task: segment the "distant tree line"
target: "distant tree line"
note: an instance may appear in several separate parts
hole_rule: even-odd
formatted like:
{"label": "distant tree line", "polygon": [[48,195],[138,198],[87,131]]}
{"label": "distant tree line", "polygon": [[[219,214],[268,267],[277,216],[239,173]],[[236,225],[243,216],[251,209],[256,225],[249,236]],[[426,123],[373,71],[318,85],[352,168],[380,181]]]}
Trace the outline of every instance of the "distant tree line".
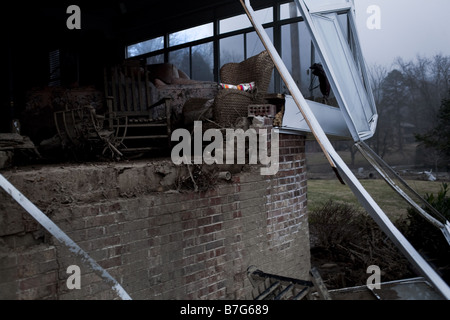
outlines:
{"label": "distant tree line", "polygon": [[400,58],[396,59],[391,70],[375,64],[371,69],[372,88],[379,115],[379,119],[376,134],[368,142],[377,153],[383,157],[390,153],[396,152],[403,153],[405,148],[415,144],[419,148],[427,148],[426,152],[422,149],[422,159],[427,165],[431,162],[435,165],[448,165],[450,157],[449,148],[450,127],[450,56],[436,55],[431,58],[418,57],[411,61],[405,61]]}

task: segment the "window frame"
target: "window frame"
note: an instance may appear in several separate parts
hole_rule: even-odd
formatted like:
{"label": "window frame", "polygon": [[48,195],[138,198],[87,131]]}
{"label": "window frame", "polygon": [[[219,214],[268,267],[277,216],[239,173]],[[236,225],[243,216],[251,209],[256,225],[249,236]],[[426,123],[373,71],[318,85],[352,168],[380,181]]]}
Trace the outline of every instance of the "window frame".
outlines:
{"label": "window frame", "polygon": [[[294,0],[300,11],[307,21],[314,44],[324,65],[331,86],[354,140],[356,141],[369,139],[374,135],[378,120],[378,116],[368,75],[359,43],[357,37],[351,37],[351,34],[357,35],[355,21],[348,0],[332,0],[326,5],[310,0]],[[346,38],[344,34],[338,18],[338,13],[347,13],[347,20],[348,34]],[[332,24],[335,32],[322,32],[323,22],[328,20]],[[331,49],[327,39],[339,41],[339,45]],[[340,63],[332,62],[339,54],[346,63]],[[348,89],[350,80],[355,90],[350,92]],[[343,71],[350,75],[343,80]],[[350,50],[353,44],[358,50]],[[339,67],[344,67],[341,72],[338,72]],[[359,105],[356,100],[360,101]]]}
{"label": "window frame", "polygon": [[[215,82],[220,82],[220,77],[219,73],[221,66],[221,55],[220,44],[221,40],[238,35],[243,35],[244,41],[244,59],[249,58],[247,47],[247,35],[256,31],[250,23],[249,27],[221,33],[220,28],[221,21],[235,17],[243,16],[246,19],[246,15],[239,14],[221,17],[200,25],[205,25],[209,23],[213,23],[213,35],[205,38],[171,46],[169,42],[170,35],[197,27],[195,26],[176,31],[173,31],[153,37],[150,39],[142,41],[143,42],[153,39],[164,37],[164,48],[132,57],[127,56],[129,45],[125,46],[125,55],[126,59],[146,59],[156,56],[162,55],[164,58],[164,63],[169,63],[170,52],[178,51],[182,49],[189,48],[189,59],[191,67],[188,74],[192,79],[192,48],[201,45],[211,42],[213,43],[213,77]],[[297,1],[290,1],[283,0],[257,10],[262,12],[264,10],[272,9],[273,16],[268,23],[264,23],[263,26],[266,29],[272,28],[273,32],[273,43],[278,52],[282,53],[282,42],[281,38],[282,34],[281,30],[283,26],[303,22],[304,18],[300,15],[300,10],[296,9],[299,13],[296,17],[281,17],[282,6],[290,3],[294,3]],[[282,80],[277,70],[274,70],[274,81],[272,89],[276,92],[282,92]],[[316,50],[314,42],[311,46],[312,52],[309,58],[312,65],[314,61],[313,54]],[[347,29],[350,29],[350,24]]]}

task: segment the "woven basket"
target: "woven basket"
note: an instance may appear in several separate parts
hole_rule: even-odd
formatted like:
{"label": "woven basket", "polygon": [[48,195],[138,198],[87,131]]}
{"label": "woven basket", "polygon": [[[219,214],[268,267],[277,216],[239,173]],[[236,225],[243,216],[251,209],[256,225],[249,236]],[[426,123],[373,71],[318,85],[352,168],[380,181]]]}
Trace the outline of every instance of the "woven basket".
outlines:
{"label": "woven basket", "polygon": [[243,83],[255,82],[256,88],[253,92],[246,92],[237,90],[227,89],[221,90],[215,98],[214,107],[214,118],[217,123],[224,127],[233,127],[238,117],[246,117],[248,114],[248,104],[258,104],[264,102],[264,97],[269,87],[274,66],[273,62],[266,50],[259,54],[239,63],[229,63],[224,65],[220,71],[221,80],[223,83],[237,85]]}
{"label": "woven basket", "polygon": [[215,103],[213,107],[214,118],[217,123],[223,127],[233,127],[237,118],[240,117],[247,117],[248,113],[248,105],[251,104],[255,101],[255,96],[251,93],[234,90],[221,90],[218,94],[215,100]]}
{"label": "woven basket", "polygon": [[272,74],[274,66],[273,62],[267,51],[264,51],[257,55],[249,58],[239,63],[228,63],[223,66],[220,71],[221,82],[228,84],[239,85],[237,84],[255,82],[257,90],[260,94],[264,95],[267,91],[270,84]]}

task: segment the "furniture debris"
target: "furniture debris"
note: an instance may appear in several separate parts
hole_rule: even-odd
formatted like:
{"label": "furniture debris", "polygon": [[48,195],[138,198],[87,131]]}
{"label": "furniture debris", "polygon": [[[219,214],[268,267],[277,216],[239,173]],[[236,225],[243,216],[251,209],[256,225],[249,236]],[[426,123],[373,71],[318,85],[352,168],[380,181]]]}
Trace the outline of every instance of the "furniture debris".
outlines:
{"label": "furniture debris", "polygon": [[[84,107],[65,111],[58,111],[54,113],[54,119],[56,128],[63,148],[70,148],[78,151],[95,151],[92,153],[106,155],[106,151],[110,151],[110,155],[120,157],[123,155],[118,149],[118,142],[117,135],[114,131],[104,128],[104,116],[96,114],[95,109],[89,105]],[[96,151],[101,149],[101,152]]]}
{"label": "furniture debris", "polygon": [[254,300],[303,300],[301,299],[316,300],[320,299],[327,300],[331,300],[331,298],[326,287],[323,282],[317,269],[313,268],[310,272],[310,276],[311,280],[303,280],[266,273],[258,269],[254,266],[250,266],[247,270],[247,275],[253,287],[252,296]]}
{"label": "furniture debris", "polygon": [[147,65],[143,62],[136,60],[128,60],[121,64],[105,69],[105,92],[107,96],[109,129],[118,132],[119,139],[116,143],[120,151],[129,153],[146,152],[151,150],[168,148],[171,144],[170,134],[175,127],[180,125],[177,121],[181,115],[183,106],[188,99],[201,97],[203,98],[214,97],[217,91],[217,84],[212,82],[205,82],[192,80],[183,72],[170,63],[163,64]]}
{"label": "furniture debris", "polygon": [[[282,103],[283,95],[271,95],[267,94],[272,76],[274,65],[267,51],[264,51],[239,63],[230,63],[224,64],[220,70],[221,83],[217,85],[219,89],[217,93],[212,99],[209,97],[204,97],[188,100],[183,106],[184,123],[187,127],[191,127],[194,121],[207,121],[203,126],[203,130],[214,128],[220,129],[236,127],[236,121],[241,118],[251,116],[258,109],[268,111],[268,116],[274,117],[276,113],[281,110],[281,105],[279,109],[277,104]],[[196,114],[193,110],[199,110],[198,118],[193,118]],[[249,106],[254,106],[249,112]]]}
{"label": "furniture debris", "polygon": [[34,88],[27,92],[26,99],[25,109],[21,115],[21,131],[31,138],[37,146],[44,140],[53,138],[57,133],[54,121],[54,112],[81,108],[87,105],[93,106],[97,114],[103,114],[106,110],[105,98],[103,92],[98,90],[94,87],[89,86],[74,88],[67,88],[55,86],[54,87]]}
{"label": "furniture debris", "polygon": [[34,144],[29,137],[21,135],[17,133],[0,133],[0,169],[12,166],[14,163],[13,161],[14,157],[24,157],[28,159],[39,159],[41,156],[38,151]]}
{"label": "furniture debris", "polygon": [[153,85],[150,81],[149,72],[146,68],[146,66],[135,60],[129,60],[119,65],[113,66],[109,71],[105,70],[105,92],[107,96],[108,115],[107,116],[109,129],[116,132],[114,144],[123,152],[139,152],[152,150],[157,144],[155,140],[164,139],[163,146],[168,147],[170,140],[171,124],[170,126],[171,111],[165,100],[155,101],[156,97],[156,92]]}

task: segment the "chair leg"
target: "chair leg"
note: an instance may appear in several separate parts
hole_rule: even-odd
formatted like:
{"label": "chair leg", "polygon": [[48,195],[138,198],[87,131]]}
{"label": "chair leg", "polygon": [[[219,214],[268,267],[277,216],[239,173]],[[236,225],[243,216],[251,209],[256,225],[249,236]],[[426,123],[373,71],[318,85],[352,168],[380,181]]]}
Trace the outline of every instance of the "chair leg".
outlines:
{"label": "chair leg", "polygon": [[109,95],[106,99],[107,103],[108,113],[108,126],[109,130],[113,130],[113,100],[114,98],[110,96]]}

